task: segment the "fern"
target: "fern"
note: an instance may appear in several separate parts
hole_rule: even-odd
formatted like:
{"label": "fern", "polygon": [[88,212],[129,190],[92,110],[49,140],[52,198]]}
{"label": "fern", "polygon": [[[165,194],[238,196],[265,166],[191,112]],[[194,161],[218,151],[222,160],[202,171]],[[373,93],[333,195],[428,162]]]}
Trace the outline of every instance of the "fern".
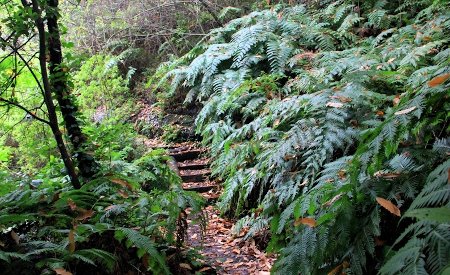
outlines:
{"label": "fern", "polygon": [[[283,247],[285,238],[288,243],[283,249],[273,271],[280,274],[319,274],[331,271],[362,274],[386,264],[380,272],[440,271],[448,261],[443,244],[435,246],[438,238],[446,239],[445,224],[434,229],[425,224],[413,226],[402,237],[413,241],[397,259],[403,259],[407,266],[387,261],[387,255],[376,254],[376,240],[386,239],[386,224],[394,228],[397,224],[395,217],[386,217],[384,209],[375,202],[379,196],[393,202],[404,212],[404,206],[411,204],[411,210],[448,207],[448,188],[443,186],[448,146],[448,103],[441,99],[449,97],[447,76],[449,55],[449,4],[439,6],[431,1],[407,1],[401,5],[385,1],[366,1],[358,5],[342,1],[329,1],[320,9],[314,9],[314,5],[301,5],[256,12],[233,21],[211,33],[211,41],[201,44],[206,49],[192,62],[183,62],[168,75],[174,79],[172,90],[183,84],[191,89],[189,100],[198,100],[204,105],[196,120],[197,132],[202,134],[204,143],[211,147],[213,174],[224,180],[224,191],[218,207],[227,214],[242,218],[235,227],[237,231],[245,227],[249,228],[247,239],[268,228],[272,234],[271,247]],[[302,217],[316,222],[312,227],[302,224]],[[437,152],[430,150],[433,142]],[[386,243],[384,249],[395,244]],[[187,71],[191,77],[185,78]]]}
{"label": "fern", "polygon": [[121,232],[127,240],[132,244],[143,251],[143,252],[148,254],[151,258],[149,259],[152,269],[160,273],[165,274],[170,274],[163,257],[157,250],[153,244],[150,238],[141,234],[137,231],[132,229],[126,228],[118,228],[115,233],[117,238],[121,239]]}

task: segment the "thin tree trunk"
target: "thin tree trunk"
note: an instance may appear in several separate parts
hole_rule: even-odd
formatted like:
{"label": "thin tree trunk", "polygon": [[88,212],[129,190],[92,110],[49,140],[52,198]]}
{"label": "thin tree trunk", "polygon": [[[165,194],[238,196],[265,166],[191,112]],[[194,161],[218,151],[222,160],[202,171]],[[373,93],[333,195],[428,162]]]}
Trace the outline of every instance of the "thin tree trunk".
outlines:
{"label": "thin tree trunk", "polygon": [[[44,101],[48,112],[49,124],[55,139],[63,161],[74,188],[79,189],[81,185],[72,160],[63,139],[62,133],[59,129],[55,106],[52,99],[51,88],[48,76],[46,60],[46,35],[43,20],[41,16],[41,12],[38,5],[37,0],[32,0],[32,11],[38,15],[35,22],[39,35],[39,62],[41,71],[43,86],[43,91]],[[21,0],[24,6],[28,6],[25,0]]]}
{"label": "thin tree trunk", "polygon": [[78,112],[78,108],[72,99],[68,85],[68,74],[62,66],[63,60],[59,26],[58,25],[58,0],[48,0],[48,9],[46,13],[47,23],[49,36],[47,37],[48,41],[48,50],[50,62],[50,83],[53,91],[59,104],[60,108],[70,140],[74,148],[80,173],[84,178],[92,178],[98,172],[99,166],[93,157],[86,153],[87,138],[82,132],[79,122],[75,116]]}

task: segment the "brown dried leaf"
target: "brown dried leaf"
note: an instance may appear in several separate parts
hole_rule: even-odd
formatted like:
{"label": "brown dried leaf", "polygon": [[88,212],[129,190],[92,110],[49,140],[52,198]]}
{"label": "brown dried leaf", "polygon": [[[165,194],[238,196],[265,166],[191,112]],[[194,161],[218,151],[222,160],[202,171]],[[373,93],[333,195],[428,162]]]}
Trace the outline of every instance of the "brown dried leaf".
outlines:
{"label": "brown dried leaf", "polygon": [[446,73],[433,78],[433,79],[428,82],[428,86],[431,87],[435,87],[443,83],[448,79],[450,78],[450,73]]}
{"label": "brown dried leaf", "polygon": [[242,252],[238,249],[236,248],[231,251],[236,254],[240,254]]}
{"label": "brown dried leaf", "polygon": [[393,105],[396,106],[399,104],[400,100],[400,95],[396,95],[394,99],[393,100]]}
{"label": "brown dried leaf", "polygon": [[85,220],[93,216],[95,212],[91,209],[87,210],[83,209],[79,209],[80,213],[79,214],[76,218],[76,220],[83,221],[81,220]]}
{"label": "brown dried leaf", "polygon": [[276,119],[273,123],[273,127],[276,128],[280,123],[280,119]]}
{"label": "brown dried leaf", "polygon": [[400,217],[401,215],[401,213],[398,207],[396,206],[391,202],[390,201],[380,197],[377,197],[376,200],[380,205],[391,213],[395,215]]}
{"label": "brown dried leaf", "polygon": [[343,96],[339,96],[335,95],[336,96],[333,96],[330,98],[337,99],[341,102],[344,103],[348,103],[352,101],[352,99],[348,97]]}
{"label": "brown dried leaf", "polygon": [[316,222],[313,218],[309,218],[307,217],[305,218],[300,218],[295,220],[294,225],[295,226],[300,226],[298,225],[302,224],[306,225],[310,227],[314,227],[316,226]]}
{"label": "brown dried leaf", "polygon": [[345,105],[344,104],[337,102],[330,102],[326,103],[327,108],[328,107],[341,108]]}
{"label": "brown dried leaf", "polygon": [[191,266],[189,264],[185,263],[180,263],[179,266],[184,269],[191,270],[192,270]]}
{"label": "brown dried leaf", "polygon": [[380,117],[384,116],[384,112],[380,110],[379,109],[376,113],[376,115]]}
{"label": "brown dried leaf", "polygon": [[17,244],[21,243],[20,242],[20,238],[18,234],[12,230],[10,233],[11,237],[15,242]]}
{"label": "brown dried leaf", "polygon": [[110,178],[110,181],[117,184],[121,185],[123,187],[128,188],[126,189],[131,190],[133,189],[131,185],[131,184],[124,180],[117,178]]}
{"label": "brown dried leaf", "polygon": [[73,275],[72,273],[62,268],[55,268],[53,269],[57,275]]}
{"label": "brown dried leaf", "polygon": [[72,199],[69,198],[67,201],[67,203],[72,211],[75,211],[77,208],[77,206]]}
{"label": "brown dried leaf", "polygon": [[389,173],[389,172],[378,171],[374,173],[374,176],[380,178],[389,179],[391,180],[397,178],[402,174],[398,172],[393,172]]}
{"label": "brown dried leaf", "polygon": [[335,202],[340,199],[342,195],[340,194],[339,194],[335,196],[330,200],[328,201],[323,205],[327,206],[330,206]]}
{"label": "brown dried leaf", "polygon": [[344,180],[346,177],[346,170],[343,169],[338,172],[338,177],[342,180]]}
{"label": "brown dried leaf", "polygon": [[130,196],[123,190],[118,190],[119,195],[124,198],[128,198]]}
{"label": "brown dried leaf", "polygon": [[109,211],[110,210],[113,208],[114,208],[115,205],[111,205],[107,207],[106,206],[105,211]]}
{"label": "brown dried leaf", "polygon": [[328,271],[327,275],[337,275],[341,272],[342,268],[342,264],[339,264],[339,265],[329,272]]}
{"label": "brown dried leaf", "polygon": [[416,106],[415,106],[399,111],[395,112],[395,115],[401,115],[409,113],[416,109]]}
{"label": "brown dried leaf", "polygon": [[234,262],[235,261],[231,258],[227,258],[225,262],[223,263],[225,264],[229,264]]}

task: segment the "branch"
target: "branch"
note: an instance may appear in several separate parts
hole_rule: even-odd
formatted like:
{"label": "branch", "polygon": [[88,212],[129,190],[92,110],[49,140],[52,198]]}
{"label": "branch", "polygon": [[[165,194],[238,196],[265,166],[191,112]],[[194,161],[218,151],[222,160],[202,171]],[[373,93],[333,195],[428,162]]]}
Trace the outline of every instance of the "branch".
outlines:
{"label": "branch", "polygon": [[199,0],[200,2],[208,12],[214,19],[219,25],[220,27],[224,27],[223,23],[221,21],[205,0]]}
{"label": "branch", "polygon": [[[40,81],[29,64],[29,60],[30,61],[34,58],[37,53],[36,53],[27,61],[19,51],[22,48],[33,38],[35,37],[35,34],[30,37],[24,43],[18,47],[14,47],[13,45],[9,44],[7,45],[12,49],[13,53],[17,54],[32,75],[36,82],[38,86],[41,91],[42,94],[44,90],[42,86]],[[2,38],[0,37],[1,40],[5,42],[7,42]]]}
{"label": "branch", "polygon": [[50,125],[50,122],[44,119],[39,117],[25,107],[17,103],[10,100],[8,100],[4,98],[0,97],[0,102],[4,102],[10,105],[12,105],[24,111],[32,117],[37,120],[48,125]]}

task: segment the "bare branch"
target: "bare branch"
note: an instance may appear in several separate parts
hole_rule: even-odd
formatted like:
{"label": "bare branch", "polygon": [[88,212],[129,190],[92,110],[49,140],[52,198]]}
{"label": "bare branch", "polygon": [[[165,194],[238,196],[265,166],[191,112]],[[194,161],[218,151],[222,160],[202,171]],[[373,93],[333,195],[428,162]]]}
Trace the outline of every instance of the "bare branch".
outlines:
{"label": "bare branch", "polygon": [[30,110],[29,110],[25,107],[21,105],[20,104],[10,100],[0,97],[0,102],[3,102],[16,107],[24,111],[32,117],[37,120],[48,125],[50,125],[50,122],[42,118],[41,118],[35,114]]}

